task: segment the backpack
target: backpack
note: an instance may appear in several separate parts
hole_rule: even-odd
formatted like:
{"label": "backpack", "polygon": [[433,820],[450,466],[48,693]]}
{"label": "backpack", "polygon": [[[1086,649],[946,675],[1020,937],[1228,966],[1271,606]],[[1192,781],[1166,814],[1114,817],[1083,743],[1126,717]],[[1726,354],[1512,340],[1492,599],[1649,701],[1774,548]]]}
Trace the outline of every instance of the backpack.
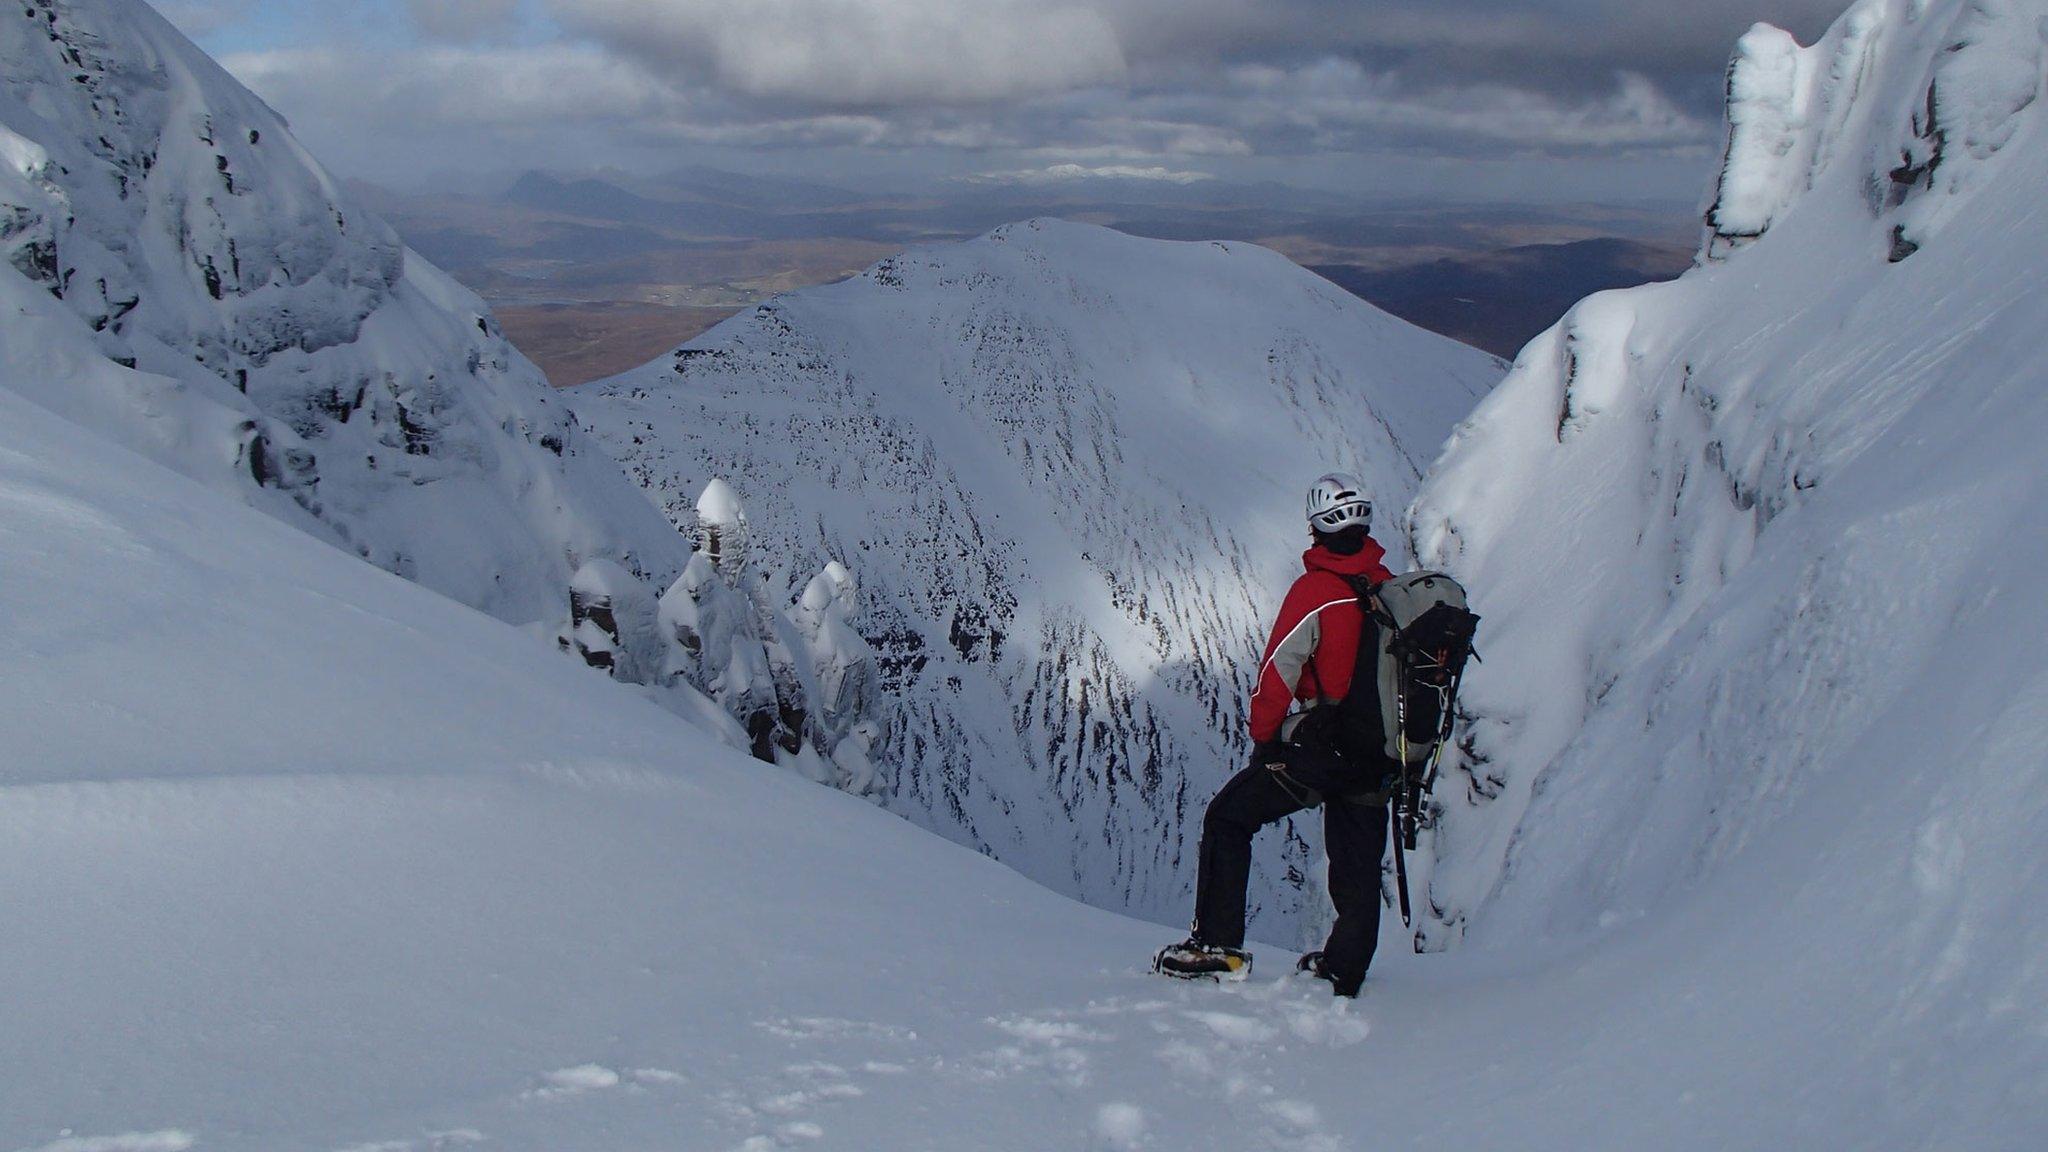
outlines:
{"label": "backpack", "polygon": [[1465,589],[1446,574],[1424,570],[1396,576],[1376,586],[1355,577],[1351,581],[1370,631],[1362,633],[1350,691],[1340,705],[1342,742],[1352,753],[1383,754],[1397,771],[1434,762],[1450,736],[1456,696],[1479,618],[1468,609]]}
{"label": "backpack", "polygon": [[1465,589],[1448,575],[1428,570],[1398,575],[1375,587],[1361,578],[1349,578],[1365,618],[1351,688],[1334,707],[1336,747],[1348,759],[1383,765],[1387,771],[1385,790],[1390,794],[1397,893],[1404,925],[1413,923],[1404,853],[1416,849],[1424,796],[1432,789],[1438,762],[1454,724],[1456,697],[1467,660],[1475,657],[1472,643],[1479,617],[1468,610]]}
{"label": "backpack", "polygon": [[1350,688],[1344,698],[1305,713],[1294,740],[1330,748],[1351,762],[1384,768],[1390,786],[1395,777],[1413,778],[1407,769],[1432,763],[1448,740],[1459,685],[1479,617],[1469,611],[1463,587],[1447,575],[1429,570],[1393,577],[1377,586],[1362,577],[1347,577],[1364,615]]}

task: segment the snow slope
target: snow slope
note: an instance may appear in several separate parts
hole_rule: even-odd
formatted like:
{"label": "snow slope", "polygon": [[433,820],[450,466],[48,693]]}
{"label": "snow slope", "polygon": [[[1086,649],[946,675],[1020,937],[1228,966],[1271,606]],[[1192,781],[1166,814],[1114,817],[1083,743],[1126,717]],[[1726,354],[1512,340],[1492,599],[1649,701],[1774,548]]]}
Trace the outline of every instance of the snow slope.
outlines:
{"label": "snow slope", "polygon": [[[746,500],[758,572],[780,602],[830,559],[844,561],[862,585],[862,630],[879,653],[891,721],[892,808],[1071,894],[1173,923],[1187,916],[1200,807],[1245,755],[1243,709],[1251,664],[1307,540],[1299,503],[1309,481],[1331,467],[1359,471],[1379,498],[1383,538],[1400,548],[1398,518],[1428,458],[1500,371],[1493,358],[1388,317],[1269,251],[1244,244],[1178,244],[1138,239],[1090,226],[1040,219],[885,261],[851,281],[783,296],[702,336],[661,361],[574,394],[579,414],[682,525],[707,480],[727,478]],[[1285,850],[1263,857],[1254,922],[1275,938],[1306,936],[1298,909],[1317,906],[1310,845],[1291,829]]]}
{"label": "snow slope", "polygon": [[[23,0],[0,24],[0,277],[32,283],[64,307],[0,314],[10,388],[367,560],[511,621],[565,616],[567,580],[582,560],[607,556],[653,578],[672,578],[688,550],[575,424],[536,369],[506,343],[481,301],[405,248],[387,226],[354,204],[299,146],[283,121],[138,0]],[[92,357],[138,369],[128,374],[81,370]]]}
{"label": "snow slope", "polygon": [[2040,100],[2048,4],[1864,0],[1810,48],[1763,27],[1744,38],[1731,71],[1731,138],[1702,265],[1676,282],[1591,297],[1525,350],[1507,380],[1459,431],[1413,510],[1417,540],[1475,588],[1486,663],[1467,681],[1473,746],[1440,823],[1429,938],[1504,947],[1695,929],[1720,991],[1797,1022],[1827,1004],[1816,1059],[1866,1065],[1873,1084],[1907,1110],[1943,1108],[1949,1092],[1977,1102],[1985,1131],[2022,1116],[2037,1147],[2048,1080],[2048,731],[2048,475],[2039,446],[2048,434],[2048,298],[2040,289],[2048,254],[2048,130]]}
{"label": "snow slope", "polygon": [[[59,300],[21,276],[0,284],[0,835],[0,1148],[13,1152],[733,1149],[1344,1149],[1361,1147],[2039,1149],[2048,1130],[2043,862],[2042,470],[2041,131],[2028,110],[1997,149],[1914,176],[1897,206],[1843,194],[1861,177],[1822,165],[1761,235],[1671,288],[1592,300],[1472,419],[1418,506],[1418,533],[1471,574],[1491,631],[1475,746],[1503,776],[1495,801],[1446,813],[1438,896],[1469,892],[1467,949],[1382,956],[1364,1001],[1335,1004],[1268,950],[1243,988],[1174,986],[1137,971],[1165,930],[1079,905],[854,799],[762,766],[538,639],[358,561],[249,507],[243,490],[168,470],[130,424],[56,410],[134,384]],[[1977,4],[1959,32],[1957,7],[1859,6],[1871,61],[1828,154],[1878,159],[1926,102],[1916,79],[1979,66],[1970,44],[2021,44],[2042,13]],[[1632,305],[1634,343],[1613,334],[1615,305]],[[1576,371],[1544,375],[1567,347]]]}
{"label": "snow slope", "polygon": [[1879,1045],[1796,953],[1724,947],[1758,912],[1748,886],[1580,955],[1384,955],[1363,1002],[1337,1003],[1270,949],[1242,988],[1179,986],[1141,972],[1166,930],[1076,904],[856,799],[762,766],[539,640],[349,558],[0,389],[0,926],[0,1147],[13,1152],[353,1152],[857,1149],[1239,1149],[1314,1152],[1376,1146],[1619,1149],[2038,1147],[2048,1095],[2024,1044],[1994,1051],[1921,1017],[1911,1046]]}

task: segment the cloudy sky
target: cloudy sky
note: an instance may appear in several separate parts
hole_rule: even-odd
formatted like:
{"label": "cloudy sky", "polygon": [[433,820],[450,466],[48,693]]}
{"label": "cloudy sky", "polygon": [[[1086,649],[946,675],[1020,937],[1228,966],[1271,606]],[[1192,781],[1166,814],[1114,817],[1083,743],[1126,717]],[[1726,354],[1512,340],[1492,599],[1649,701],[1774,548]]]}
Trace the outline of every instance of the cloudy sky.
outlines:
{"label": "cloudy sky", "polygon": [[158,0],[162,10],[293,122],[300,135],[340,173],[399,186],[487,186],[524,167],[662,170],[700,163],[892,190],[965,179],[1050,181],[1099,170],[1166,181],[1273,181],[1326,190],[1530,200],[1692,198],[1718,146],[1720,72],[1736,36],[1761,19],[1811,40],[1848,0]]}

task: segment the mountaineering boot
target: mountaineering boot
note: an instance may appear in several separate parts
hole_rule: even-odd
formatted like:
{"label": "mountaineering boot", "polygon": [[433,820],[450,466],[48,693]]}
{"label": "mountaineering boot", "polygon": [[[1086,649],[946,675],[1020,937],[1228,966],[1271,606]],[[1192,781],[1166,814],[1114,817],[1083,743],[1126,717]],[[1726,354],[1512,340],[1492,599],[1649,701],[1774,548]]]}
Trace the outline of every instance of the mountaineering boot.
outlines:
{"label": "mountaineering boot", "polygon": [[1347,989],[1337,976],[1330,971],[1326,962],[1325,953],[1320,949],[1303,954],[1297,961],[1296,971],[1331,984],[1335,995],[1349,998],[1357,996],[1359,988],[1355,986]]}
{"label": "mountaineering boot", "polygon": [[1249,976],[1252,966],[1252,955],[1244,950],[1203,944],[1191,938],[1181,943],[1164,948],[1155,955],[1153,967],[1155,972],[1180,979],[1245,980]]}

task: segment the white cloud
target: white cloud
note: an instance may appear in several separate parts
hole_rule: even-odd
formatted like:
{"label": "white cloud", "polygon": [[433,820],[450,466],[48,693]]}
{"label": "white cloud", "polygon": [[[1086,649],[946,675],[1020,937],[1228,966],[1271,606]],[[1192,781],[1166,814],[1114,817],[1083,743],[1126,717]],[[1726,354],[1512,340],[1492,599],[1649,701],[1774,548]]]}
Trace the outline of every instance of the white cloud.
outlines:
{"label": "white cloud", "polygon": [[1116,154],[1179,157],[1239,157],[1253,155],[1259,149],[1237,129],[1215,114],[1222,110],[1205,102],[1189,102],[1162,115],[1150,115],[1143,108],[1117,101],[1070,109],[1071,120],[1062,130],[1055,118],[1046,118],[1042,126],[1052,140],[1115,150]]}
{"label": "white cloud", "polygon": [[1260,64],[1221,69],[1152,70],[1128,88],[1094,87],[992,102],[852,107],[750,97],[683,69],[658,70],[596,43],[301,49],[231,54],[222,62],[295,123],[311,145],[345,172],[403,184],[415,173],[611,164],[659,170],[693,149],[863,152],[917,169],[975,173],[988,182],[1053,184],[1096,177],[1169,183],[1308,162],[1325,166],[1350,158],[1401,156],[1405,164],[1487,161],[1516,157],[1699,158],[1713,147],[1719,125],[1692,117],[1641,76],[1621,76],[1603,93],[1576,97],[1483,83],[1417,87],[1403,77],[1335,58],[1285,67]]}
{"label": "white cloud", "polygon": [[174,25],[189,38],[197,39],[229,25],[241,19],[254,9],[256,0],[156,0],[155,5],[159,13]]}
{"label": "white cloud", "polygon": [[414,23],[424,35],[432,39],[460,42],[476,41],[505,33],[513,28],[520,14],[520,0],[406,0],[406,7]]}
{"label": "white cloud", "polygon": [[584,0],[551,0],[551,11],[565,27],[594,37],[617,53],[661,70],[682,69],[692,82],[707,81],[749,96],[840,107],[993,101],[1121,82],[1127,65],[1112,23],[1091,6],[1024,0]]}
{"label": "white cloud", "polygon": [[393,53],[353,49],[295,49],[227,54],[220,62],[260,96],[289,115],[351,120],[378,132],[398,128],[417,133],[436,130],[487,128],[513,130],[606,122],[620,125],[679,115],[683,99],[656,80],[594,48],[552,45],[515,48],[440,47]]}
{"label": "white cloud", "polygon": [[1349,60],[1329,59],[1291,69],[1252,64],[1228,70],[1225,85],[1211,93],[1157,92],[1147,99],[1164,116],[1177,116],[1201,124],[1224,125],[1259,143],[1259,151],[1345,150],[1398,144],[1424,154],[1459,154],[1500,146],[1536,151],[1695,149],[1714,140],[1719,126],[1685,112],[1644,76],[1623,73],[1606,93],[1571,98],[1492,82],[1420,87],[1396,74],[1372,72]]}
{"label": "white cloud", "polygon": [[1729,41],[1694,25],[1784,17],[1843,0],[1699,0],[1697,13],[1605,0],[1018,0],[416,0],[258,6],[257,0],[159,0],[181,27],[228,42],[279,45],[224,61],[286,115],[338,170],[402,182],[410,171],[609,163],[658,171],[689,152],[782,151],[776,163],[804,167],[803,149],[888,170],[1058,181],[1061,168],[1266,176],[1343,165],[1487,164],[1515,157],[1702,165],[1719,137],[1716,78]]}
{"label": "white cloud", "polygon": [[1405,93],[1396,91],[1360,97],[1342,95],[1318,104],[1313,113],[1336,129],[1384,130],[1538,149],[1610,149],[1694,147],[1712,138],[1719,127],[1683,111],[1643,76],[1624,73],[1610,95],[1568,100],[1497,84],[1483,84],[1437,92]]}

